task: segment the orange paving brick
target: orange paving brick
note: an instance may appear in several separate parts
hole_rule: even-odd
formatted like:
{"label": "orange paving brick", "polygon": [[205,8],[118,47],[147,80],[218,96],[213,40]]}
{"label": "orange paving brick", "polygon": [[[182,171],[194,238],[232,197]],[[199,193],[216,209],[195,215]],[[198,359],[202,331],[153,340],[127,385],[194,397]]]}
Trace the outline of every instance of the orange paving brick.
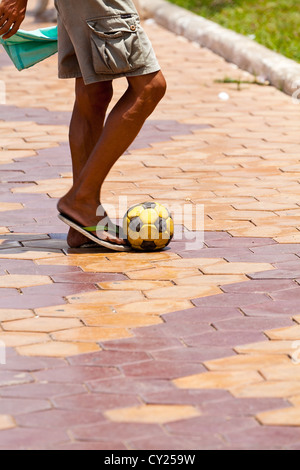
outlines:
{"label": "orange paving brick", "polygon": [[47,334],[43,333],[36,333],[19,331],[15,332],[11,332],[0,332],[0,341],[4,342],[7,347],[15,347],[40,343],[43,343],[50,340],[50,338]]}
{"label": "orange paving brick", "polygon": [[230,274],[222,275],[211,275],[203,275],[190,277],[186,277],[175,279],[174,281],[176,285],[183,286],[183,285],[190,286],[211,285],[220,286],[228,284],[238,283],[248,281],[248,278],[244,275],[234,275]]}
{"label": "orange paving brick", "polygon": [[94,315],[111,314],[113,310],[110,305],[106,305],[76,304],[63,304],[61,305],[48,307],[38,308],[34,310],[37,316],[45,317],[72,318],[84,318],[89,315]]}
{"label": "orange paving brick", "polygon": [[257,417],[258,421],[263,425],[282,426],[300,426],[300,408],[288,408],[280,410],[272,411],[258,414]]}
{"label": "orange paving brick", "polygon": [[66,357],[89,353],[100,351],[101,349],[97,344],[93,343],[86,343],[68,342],[57,341],[53,342],[46,342],[42,344],[37,344],[17,347],[17,351],[20,355],[27,356],[34,356],[41,357],[39,356],[55,357],[59,358],[62,357]]}
{"label": "orange paving brick", "polygon": [[161,281],[133,280],[127,280],[129,281],[124,281],[102,282],[97,285],[102,289],[107,290],[120,290],[120,289],[124,291],[128,290],[143,291],[152,290],[160,288],[172,287],[172,281]]}
{"label": "orange paving brick", "polygon": [[277,355],[288,354],[293,351],[293,341],[264,341],[266,342],[255,343],[247,345],[238,346],[234,348],[237,353],[242,354],[254,354],[252,355],[261,354],[272,354]]}
{"label": "orange paving brick", "polygon": [[77,303],[89,305],[91,304],[98,305],[127,305],[139,301],[145,300],[144,295],[139,291],[114,291],[101,290],[97,291],[74,296],[67,297],[70,303],[75,304]]}
{"label": "orange paving brick", "polygon": [[52,335],[54,339],[59,341],[84,342],[89,342],[96,343],[100,341],[107,341],[115,339],[127,338],[132,336],[132,334],[124,328],[117,328],[100,327],[95,326],[91,327],[84,327],[68,329],[65,329],[65,331],[57,332],[53,333]]}
{"label": "orange paving brick", "polygon": [[160,267],[156,268],[154,267],[149,269],[144,269],[140,271],[132,271],[126,273],[129,278],[133,280],[164,280],[184,278],[191,276],[196,276],[198,280],[200,272],[197,268],[184,268]]}
{"label": "orange paving brick", "polygon": [[105,415],[113,422],[142,423],[153,423],[162,424],[179,420],[193,418],[201,415],[200,411],[191,406],[170,405],[166,406],[160,405],[147,405],[143,406],[130,408],[119,408],[115,410],[106,411]]}
{"label": "orange paving brick", "polygon": [[23,205],[18,203],[4,203],[0,202],[0,212],[10,211],[19,210],[23,209]]}
{"label": "orange paving brick", "polygon": [[187,286],[175,286],[150,290],[145,292],[146,297],[150,299],[162,299],[166,298],[175,299],[190,299],[204,297],[211,295],[217,295],[223,292],[217,287],[209,285],[201,285],[195,286],[189,285]]}
{"label": "orange paving brick", "polygon": [[121,314],[125,314],[134,312],[138,311],[142,315],[161,315],[182,310],[191,308],[193,306],[191,302],[187,300],[170,300],[150,299],[152,300],[141,302],[134,302],[127,305],[121,305],[116,307],[117,313]]}
{"label": "orange paving brick", "polygon": [[206,274],[220,274],[218,275],[226,274],[235,274],[242,275],[242,274],[258,272],[262,271],[266,271],[274,269],[272,265],[265,263],[230,263],[224,264],[224,262],[219,262],[221,263],[216,263],[211,266],[206,266],[200,269]]}
{"label": "orange paving brick", "polygon": [[40,318],[34,317],[36,318],[13,321],[6,322],[2,322],[2,327],[5,331],[16,332],[16,331],[23,332],[36,332],[49,333],[57,331],[71,328],[75,328],[81,325],[77,319],[55,318],[54,320],[53,318],[39,317]]}
{"label": "orange paving brick", "polygon": [[16,427],[16,424],[14,420],[11,416],[7,415],[0,415],[0,431],[2,430],[6,430],[11,429]]}
{"label": "orange paving brick", "polygon": [[7,250],[1,250],[0,253],[0,259],[4,259],[25,260],[40,260],[52,258],[55,258],[56,254],[54,253],[49,252],[45,251],[37,252],[39,251],[30,251],[22,249],[9,249]]}
{"label": "orange paving brick", "polygon": [[241,387],[235,386],[231,388],[231,392],[235,397],[242,398],[288,398],[300,392],[300,386],[299,382],[293,381],[268,381],[265,382],[254,384],[249,383]]}
{"label": "orange paving brick", "polygon": [[231,357],[205,362],[205,366],[210,370],[215,371],[234,370],[238,370],[243,371],[248,369],[251,370],[264,370],[265,367],[274,366],[274,368],[282,367],[285,371],[285,367],[290,364],[290,360],[287,356],[261,355],[238,355]]}
{"label": "orange paving brick", "polygon": [[144,327],[164,323],[159,317],[155,316],[136,314],[118,314],[114,313],[108,314],[103,314],[96,312],[93,314],[86,314],[83,316],[81,318],[84,324],[88,326],[108,327],[133,328]]}
{"label": "orange paving brick", "polygon": [[201,374],[188,377],[181,378],[174,381],[174,383],[178,388],[185,389],[231,389],[239,387],[243,385],[249,387],[251,383],[259,383],[263,381],[262,377],[255,371],[246,370],[242,371],[240,370],[236,371],[232,370],[224,372],[220,371],[214,372],[209,372]]}
{"label": "orange paving brick", "polygon": [[293,364],[290,359],[289,362],[283,366],[283,364],[278,363],[276,367],[273,365],[267,366],[262,364],[260,369],[262,374],[265,378],[267,380],[271,381],[275,380],[290,381],[300,381],[300,368],[299,364]]}
{"label": "orange paving brick", "polygon": [[295,340],[299,340],[300,336],[300,326],[292,326],[294,327],[290,327],[267,331],[264,333],[272,340],[288,340],[286,341]]}
{"label": "orange paving brick", "polygon": [[30,318],[34,317],[34,313],[30,310],[14,309],[0,309],[0,323],[3,322],[23,319]]}
{"label": "orange paving brick", "polygon": [[8,275],[4,276],[0,276],[0,288],[16,288],[18,289],[33,286],[45,285],[53,283],[52,282],[49,276],[41,276],[21,275]]}

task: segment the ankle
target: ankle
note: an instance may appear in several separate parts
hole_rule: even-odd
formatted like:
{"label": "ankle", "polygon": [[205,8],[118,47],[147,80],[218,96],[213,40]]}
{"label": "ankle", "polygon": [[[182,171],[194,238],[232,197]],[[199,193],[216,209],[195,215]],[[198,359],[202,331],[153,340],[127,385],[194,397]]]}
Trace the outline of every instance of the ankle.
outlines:
{"label": "ankle", "polygon": [[102,212],[102,206],[100,203],[99,199],[94,201],[89,198],[80,198],[76,197],[71,199],[64,197],[58,202],[57,207],[59,212],[70,216],[76,219],[78,218],[89,219],[95,219],[99,213],[99,211]]}
{"label": "ankle", "polygon": [[81,188],[78,189],[78,190],[74,192],[73,197],[73,203],[75,206],[86,207],[90,207],[97,208],[100,204],[100,194],[99,190],[93,192],[91,189],[85,190]]}

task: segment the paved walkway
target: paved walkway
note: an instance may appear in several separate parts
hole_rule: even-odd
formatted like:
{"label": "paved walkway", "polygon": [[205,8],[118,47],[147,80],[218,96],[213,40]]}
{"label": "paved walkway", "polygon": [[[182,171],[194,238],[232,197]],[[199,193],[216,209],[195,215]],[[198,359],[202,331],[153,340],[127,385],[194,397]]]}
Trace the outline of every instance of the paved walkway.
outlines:
{"label": "paved walkway", "polygon": [[[105,186],[105,204],[114,203],[119,195],[128,195],[128,204],[154,199],[167,204],[205,204],[205,248],[192,251],[178,237],[167,252],[152,254],[120,254],[102,251],[68,250],[65,240],[67,228],[57,220],[56,201],[71,185],[71,168],[67,141],[68,125],[73,99],[73,82],[56,80],[56,57],[22,74],[16,73],[2,51],[0,55],[1,79],[7,83],[7,104],[0,106],[1,162],[0,213],[0,338],[7,346],[6,365],[0,365],[0,449],[300,449],[300,366],[297,362],[300,334],[299,132],[300,119],[299,110],[289,97],[271,87],[243,83],[240,92],[235,84],[216,83],[226,77],[249,80],[254,79],[208,51],[177,37],[149,22],[146,28],[155,46],[169,83],[168,95],[151,118],[130,150],[113,169]],[[115,83],[116,96],[120,96],[125,85],[122,80]],[[229,93],[230,99],[223,101],[218,97],[221,92]],[[187,229],[194,229],[190,220],[186,220]],[[33,27],[29,16],[26,26]]]}

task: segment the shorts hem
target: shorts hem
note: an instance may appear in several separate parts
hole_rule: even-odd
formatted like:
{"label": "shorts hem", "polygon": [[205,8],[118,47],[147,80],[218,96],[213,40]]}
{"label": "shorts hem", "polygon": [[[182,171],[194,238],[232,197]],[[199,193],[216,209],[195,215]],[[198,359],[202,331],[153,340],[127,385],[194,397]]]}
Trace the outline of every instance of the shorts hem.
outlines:
{"label": "shorts hem", "polygon": [[109,81],[120,78],[133,77],[147,75],[153,73],[158,72],[162,69],[159,65],[154,67],[145,67],[141,69],[137,70],[133,72],[119,74],[109,75],[100,75],[99,73],[99,76],[95,75],[88,77],[84,77],[84,81],[86,85],[99,82]]}
{"label": "shorts hem", "polygon": [[81,72],[77,72],[77,73],[64,74],[60,73],[58,74],[58,78],[61,79],[69,79],[82,78],[82,74]]}

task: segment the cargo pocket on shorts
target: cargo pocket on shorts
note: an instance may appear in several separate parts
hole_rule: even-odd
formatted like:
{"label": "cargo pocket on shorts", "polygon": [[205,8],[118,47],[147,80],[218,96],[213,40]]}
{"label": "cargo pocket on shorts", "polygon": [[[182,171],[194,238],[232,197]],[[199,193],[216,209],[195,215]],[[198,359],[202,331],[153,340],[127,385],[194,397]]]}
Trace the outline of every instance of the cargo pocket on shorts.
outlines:
{"label": "cargo pocket on shorts", "polygon": [[127,14],[129,15],[120,15],[112,17],[104,17],[86,21],[91,31],[91,41],[93,64],[96,74],[119,74],[131,72],[137,70],[145,65],[145,60],[140,41],[139,33],[141,28],[138,19],[135,15]]}

